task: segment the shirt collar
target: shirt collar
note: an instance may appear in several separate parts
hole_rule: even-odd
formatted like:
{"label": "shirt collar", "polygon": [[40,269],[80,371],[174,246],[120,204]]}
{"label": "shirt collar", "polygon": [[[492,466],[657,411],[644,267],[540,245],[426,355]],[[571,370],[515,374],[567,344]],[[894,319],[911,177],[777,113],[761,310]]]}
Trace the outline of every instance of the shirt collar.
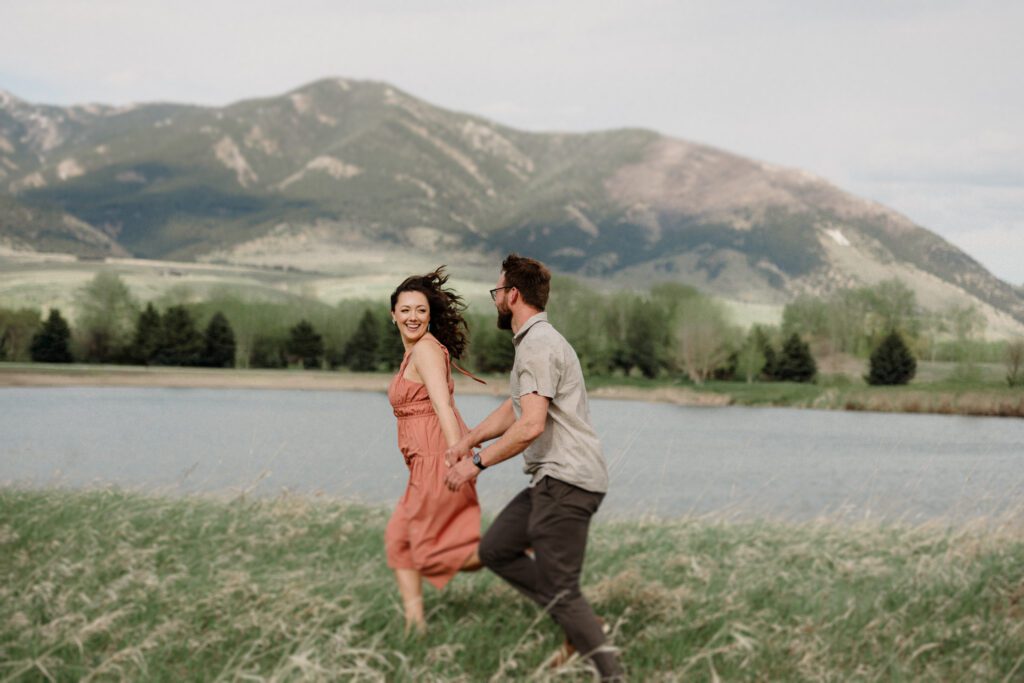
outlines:
{"label": "shirt collar", "polygon": [[527,320],[524,324],[514,336],[513,340],[515,345],[518,345],[529,329],[536,324],[540,322],[547,322],[547,312],[539,312]]}

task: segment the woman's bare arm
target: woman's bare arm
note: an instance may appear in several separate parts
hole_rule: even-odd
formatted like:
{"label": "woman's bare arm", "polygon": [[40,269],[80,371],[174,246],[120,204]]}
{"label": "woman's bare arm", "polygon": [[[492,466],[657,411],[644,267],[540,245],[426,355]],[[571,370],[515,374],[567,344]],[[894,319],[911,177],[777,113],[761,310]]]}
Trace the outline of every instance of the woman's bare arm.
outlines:
{"label": "woman's bare arm", "polygon": [[443,351],[431,341],[421,339],[413,348],[410,360],[426,388],[434,410],[438,417],[446,443],[449,447],[457,443],[461,436],[460,426],[451,405],[451,400],[448,388],[448,370]]}

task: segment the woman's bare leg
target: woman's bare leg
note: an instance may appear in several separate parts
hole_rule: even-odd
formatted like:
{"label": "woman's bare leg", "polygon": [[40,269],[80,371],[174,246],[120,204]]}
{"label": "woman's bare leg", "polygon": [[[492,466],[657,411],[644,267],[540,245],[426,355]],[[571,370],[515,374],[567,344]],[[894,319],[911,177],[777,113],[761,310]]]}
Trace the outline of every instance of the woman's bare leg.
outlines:
{"label": "woman's bare leg", "polygon": [[426,632],[426,625],[423,604],[422,581],[420,573],[414,569],[396,569],[395,573],[404,608],[406,633],[412,632],[421,633]]}

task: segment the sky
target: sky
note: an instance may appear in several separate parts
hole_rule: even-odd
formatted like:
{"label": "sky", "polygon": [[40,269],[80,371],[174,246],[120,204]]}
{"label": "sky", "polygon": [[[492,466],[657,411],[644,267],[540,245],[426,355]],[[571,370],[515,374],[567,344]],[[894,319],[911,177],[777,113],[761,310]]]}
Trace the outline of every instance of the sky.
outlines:
{"label": "sky", "polygon": [[1024,283],[1024,2],[991,0],[735,0],[603,0],[433,1],[261,0],[0,0],[0,88],[28,101],[49,104],[170,102],[221,105],[242,99],[279,94],[326,76],[385,81],[433,104],[486,117],[516,128],[540,131],[584,131],[639,126],[775,164],[809,170],[849,192],[887,204],[961,248],[1004,281]]}

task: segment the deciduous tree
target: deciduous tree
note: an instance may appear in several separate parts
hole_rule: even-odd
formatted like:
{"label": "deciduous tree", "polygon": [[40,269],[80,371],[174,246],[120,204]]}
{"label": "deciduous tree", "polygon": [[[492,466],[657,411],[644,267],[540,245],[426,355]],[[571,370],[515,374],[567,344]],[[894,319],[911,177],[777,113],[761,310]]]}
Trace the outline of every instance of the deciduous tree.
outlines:
{"label": "deciduous tree", "polygon": [[695,384],[701,384],[713,375],[714,370],[728,358],[730,351],[728,344],[730,331],[724,310],[719,303],[705,297],[695,297],[688,300],[682,309],[677,324],[677,362]]}
{"label": "deciduous tree", "polygon": [[758,377],[764,369],[766,360],[762,345],[756,334],[759,328],[754,327],[748,334],[737,355],[737,372],[744,378],[747,383],[752,383],[754,379]]}
{"label": "deciduous tree", "polygon": [[486,373],[503,373],[511,370],[514,360],[515,348],[513,344],[512,336],[508,331],[500,330],[495,327],[479,329],[473,336],[470,347],[475,366],[478,371]]}
{"label": "deciduous tree", "polygon": [[1010,387],[1024,386],[1024,339],[1018,338],[1008,341],[1004,355],[1004,361],[1007,372],[1006,379]]}
{"label": "deciduous tree", "polygon": [[13,361],[27,361],[31,359],[30,352],[30,345],[33,337],[43,324],[38,310],[24,308],[15,310],[0,308],[0,360]]}
{"label": "deciduous tree", "polygon": [[84,360],[91,362],[102,362],[123,361],[128,356],[133,326],[138,310],[138,305],[128,288],[117,274],[109,272],[98,272],[89,283],[77,290],[74,297],[77,311],[75,332]]}

